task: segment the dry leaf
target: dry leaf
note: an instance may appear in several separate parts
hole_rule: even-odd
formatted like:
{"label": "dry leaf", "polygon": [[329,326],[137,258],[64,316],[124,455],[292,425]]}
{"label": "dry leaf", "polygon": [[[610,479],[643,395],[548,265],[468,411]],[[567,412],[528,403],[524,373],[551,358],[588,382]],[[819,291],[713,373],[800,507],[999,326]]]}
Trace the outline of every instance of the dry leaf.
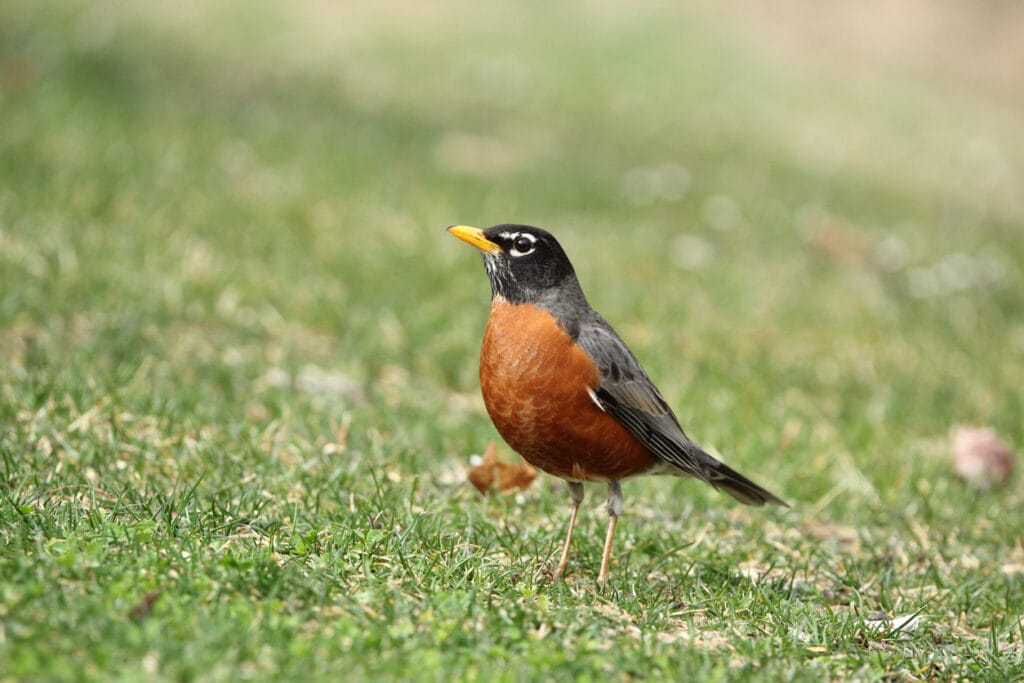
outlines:
{"label": "dry leaf", "polygon": [[155,604],[162,594],[162,591],[152,591],[145,594],[142,598],[128,613],[129,618],[135,621],[143,621],[149,616]]}
{"label": "dry leaf", "polygon": [[958,427],[953,434],[953,455],[955,472],[962,478],[985,490],[996,484],[1004,482],[1013,471],[1013,452],[998,436],[993,428]]}
{"label": "dry leaf", "polygon": [[883,615],[877,618],[868,618],[867,621],[877,624],[886,635],[896,633],[907,633],[916,630],[921,624],[923,620],[919,612],[916,613],[888,618]]}
{"label": "dry leaf", "polygon": [[803,218],[805,243],[811,248],[825,257],[853,262],[864,262],[870,250],[870,242],[859,226],[827,213],[813,210],[805,211]]}
{"label": "dry leaf", "polygon": [[478,463],[471,462],[473,466],[468,471],[467,478],[480,493],[486,495],[493,492],[504,493],[527,488],[537,476],[536,470],[524,461],[516,463],[505,462],[498,459],[496,443],[492,441],[488,445],[482,458]]}

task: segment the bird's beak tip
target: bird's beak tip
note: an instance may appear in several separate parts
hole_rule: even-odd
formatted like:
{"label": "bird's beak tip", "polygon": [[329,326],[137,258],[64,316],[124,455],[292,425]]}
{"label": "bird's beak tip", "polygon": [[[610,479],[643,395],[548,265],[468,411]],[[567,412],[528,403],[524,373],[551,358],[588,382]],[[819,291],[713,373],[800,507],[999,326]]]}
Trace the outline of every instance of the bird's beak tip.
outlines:
{"label": "bird's beak tip", "polygon": [[448,232],[459,239],[472,245],[485,252],[493,254],[500,252],[501,250],[500,246],[486,238],[482,230],[478,228],[462,225],[452,225],[447,228]]}

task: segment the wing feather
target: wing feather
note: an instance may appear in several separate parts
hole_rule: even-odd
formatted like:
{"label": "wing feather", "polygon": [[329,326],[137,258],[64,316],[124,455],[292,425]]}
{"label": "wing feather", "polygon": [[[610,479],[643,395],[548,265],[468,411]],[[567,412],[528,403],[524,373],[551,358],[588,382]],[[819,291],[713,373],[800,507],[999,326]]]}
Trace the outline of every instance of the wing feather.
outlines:
{"label": "wing feather", "polygon": [[635,357],[612,327],[595,313],[595,318],[580,325],[577,341],[598,365],[601,384],[593,393],[603,409],[618,420],[627,430],[659,458],[683,474],[697,478],[747,504],[763,505],[767,502],[788,506],[785,502],[704,451],[686,435],[673,412]]}

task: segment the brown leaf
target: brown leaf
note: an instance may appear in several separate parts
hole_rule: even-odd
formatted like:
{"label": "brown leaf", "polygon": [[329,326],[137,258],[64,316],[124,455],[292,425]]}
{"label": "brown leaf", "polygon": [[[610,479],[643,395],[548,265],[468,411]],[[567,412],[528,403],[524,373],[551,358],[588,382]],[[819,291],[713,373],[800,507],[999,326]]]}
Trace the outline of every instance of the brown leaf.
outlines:
{"label": "brown leaf", "polygon": [[805,242],[811,249],[828,258],[858,263],[864,261],[870,249],[870,243],[860,226],[823,212],[812,212],[804,218]]}
{"label": "brown leaf", "polygon": [[523,460],[515,464],[498,460],[496,443],[492,441],[488,445],[480,462],[470,467],[467,474],[468,481],[482,494],[486,495],[494,493],[506,493],[527,488],[537,476],[536,470]]}
{"label": "brown leaf", "polygon": [[162,591],[152,591],[145,594],[139,602],[128,612],[128,617],[135,621],[143,621],[148,617],[157,601],[162,596]]}

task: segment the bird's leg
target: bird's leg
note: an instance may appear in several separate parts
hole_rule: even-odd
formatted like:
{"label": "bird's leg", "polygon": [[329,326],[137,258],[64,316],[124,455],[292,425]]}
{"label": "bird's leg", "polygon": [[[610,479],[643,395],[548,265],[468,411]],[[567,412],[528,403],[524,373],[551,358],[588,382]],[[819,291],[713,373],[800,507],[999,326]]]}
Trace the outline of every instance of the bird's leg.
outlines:
{"label": "bird's leg", "polygon": [[621,488],[617,480],[610,480],[609,485],[607,508],[609,515],[609,521],[598,581],[599,585],[603,586],[606,582],[608,577],[608,568],[617,520],[622,510],[623,501]]}
{"label": "bird's leg", "polygon": [[570,492],[572,503],[571,513],[567,533],[562,550],[561,557],[553,576],[553,581],[557,581],[562,577],[568,561],[570,543],[577,518],[578,510],[584,498],[584,489],[581,482],[567,482]]}

